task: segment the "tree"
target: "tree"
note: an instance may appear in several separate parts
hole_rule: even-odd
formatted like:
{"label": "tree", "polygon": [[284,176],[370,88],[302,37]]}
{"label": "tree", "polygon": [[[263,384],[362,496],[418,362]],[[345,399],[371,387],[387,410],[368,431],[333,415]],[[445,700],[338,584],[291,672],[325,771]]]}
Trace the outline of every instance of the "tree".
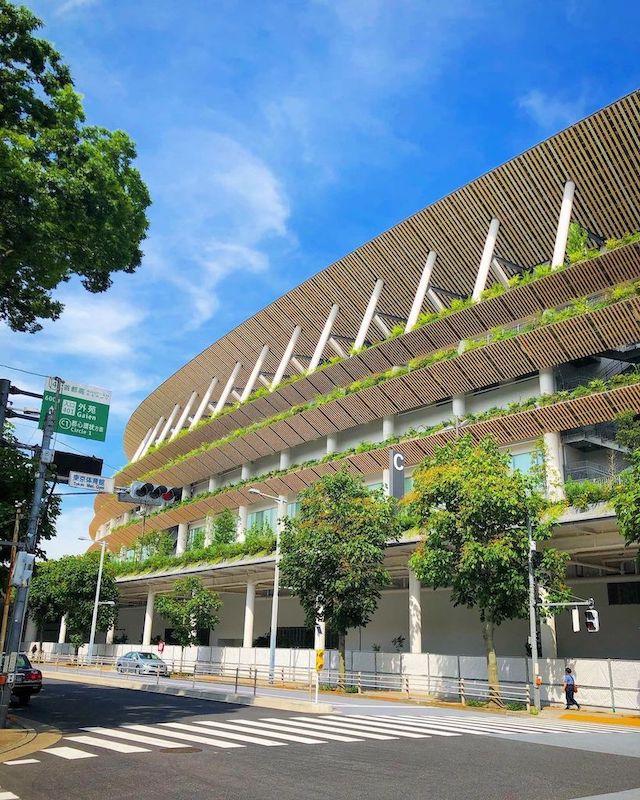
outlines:
{"label": "tree", "polygon": [[381,491],[372,492],[345,470],[323,477],[299,494],[300,509],[295,517],[286,519],[281,544],[281,571],[283,583],[299,597],[309,627],[315,627],[316,620],[324,620],[330,629],[338,634],[338,646],[340,657],[340,683],[344,686],[345,656],[345,639],[348,629],[367,625],[376,609],[381,595],[381,588],[391,581],[383,563],[387,541],[396,538],[397,524],[394,501],[384,497]]}
{"label": "tree", "polygon": [[640,415],[628,412],[619,416],[617,420],[617,432],[616,437],[619,443],[628,449],[627,457],[630,463],[628,467],[620,474],[620,481],[616,488],[613,503],[616,513],[620,530],[628,545],[640,542]]}
{"label": "tree", "polygon": [[237,520],[231,509],[226,508],[216,517],[213,523],[213,542],[217,544],[228,544],[235,541],[237,533]]}
{"label": "tree", "polygon": [[[93,551],[77,556],[66,556],[56,560],[38,563],[31,584],[29,598],[29,613],[38,626],[40,638],[43,625],[48,622],[57,622],[66,614],[69,640],[76,648],[89,640],[94,604],[100,557],[100,551]],[[96,630],[107,630],[117,620],[117,608],[118,592],[115,581],[113,564],[107,556],[104,562],[100,593],[100,601],[113,601],[114,605],[99,605]]]}
{"label": "tree", "polygon": [[145,210],[151,204],[147,188],[132,163],[136,155],[134,143],[126,133],[87,125],[80,97],[74,90],[69,70],[51,44],[33,35],[43,24],[26,7],[0,0],[0,275],[0,316],[13,330],[34,332],[40,329],[39,319],[58,319],[64,306],[52,297],[52,290],[75,274],[81,277],[82,285],[90,292],[103,292],[111,286],[111,272],[134,272],[141,262],[140,242],[144,239],[148,225]]}
{"label": "tree", "polygon": [[[410,566],[422,582],[434,588],[450,587],[453,605],[478,609],[486,652],[490,696],[494,702],[499,702],[499,683],[494,638],[494,629],[505,620],[528,617],[528,522],[532,525],[534,539],[541,542],[552,536],[552,516],[548,513],[550,506],[539,491],[536,479],[511,469],[508,456],[500,452],[496,442],[489,437],[476,445],[469,435],[436,450],[433,456],[424,460],[414,473],[414,487],[406,500],[419,521],[422,543],[410,560]],[[568,556],[550,547],[535,554],[534,573],[538,583],[548,591],[548,603],[566,600],[570,594],[564,583],[565,567]]]}
{"label": "tree", "polygon": [[[32,499],[37,463],[33,458],[10,446],[0,447],[0,539],[12,540],[16,510],[16,503],[22,503],[22,517],[20,525],[21,535],[26,532],[27,522]],[[46,496],[38,530],[39,539],[49,540],[56,534],[55,525],[60,512],[60,498],[56,496]],[[17,443],[10,423],[5,423],[3,438],[10,445]],[[0,555],[0,560],[9,560],[10,548],[3,548]],[[2,587],[6,585],[6,576],[3,576]]]}
{"label": "tree", "polygon": [[158,613],[167,619],[173,629],[173,635],[181,648],[181,660],[180,671],[182,672],[183,651],[185,647],[199,644],[197,631],[201,629],[212,630],[219,622],[218,610],[222,607],[222,602],[217,592],[204,587],[201,580],[195,577],[188,577],[176,581],[173,590],[167,594],[159,595],[155,602],[155,608]]}

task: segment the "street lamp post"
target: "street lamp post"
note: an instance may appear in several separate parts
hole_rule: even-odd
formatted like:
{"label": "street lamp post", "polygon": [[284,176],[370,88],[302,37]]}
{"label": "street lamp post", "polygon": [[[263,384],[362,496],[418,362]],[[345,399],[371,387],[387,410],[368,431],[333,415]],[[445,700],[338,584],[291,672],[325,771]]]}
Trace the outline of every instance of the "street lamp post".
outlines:
{"label": "street lamp post", "polygon": [[527,523],[529,548],[528,557],[529,599],[529,615],[531,650],[531,663],[534,699],[534,706],[539,712],[541,709],[541,697],[540,688],[537,682],[539,667],[539,660],[536,615],[536,600],[535,581],[533,559],[533,555],[536,549],[536,544],[533,537],[531,520],[529,516]]}
{"label": "street lamp post", "polygon": [[278,506],[278,515],[276,527],[276,545],[271,615],[270,643],[269,664],[269,683],[274,683],[278,612],[279,590],[280,537],[286,514],[286,499],[283,495],[278,496],[274,496],[266,494],[255,488],[250,488],[249,492],[277,502]]}
{"label": "street lamp post", "polygon": [[[97,618],[99,605],[101,605],[100,598],[101,585],[103,568],[105,553],[107,543],[105,539],[100,543],[101,549],[101,554],[100,558],[93,612],[88,650],[88,661],[91,665],[93,661],[93,655],[94,645],[97,623]],[[87,540],[87,537],[79,537],[80,540]],[[114,601],[108,601],[108,604],[112,604]]]}

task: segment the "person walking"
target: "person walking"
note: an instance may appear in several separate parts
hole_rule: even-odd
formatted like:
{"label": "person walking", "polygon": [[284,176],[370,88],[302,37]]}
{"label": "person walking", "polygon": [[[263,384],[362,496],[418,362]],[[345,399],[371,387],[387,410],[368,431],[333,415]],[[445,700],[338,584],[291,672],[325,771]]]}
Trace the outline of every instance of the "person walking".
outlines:
{"label": "person walking", "polygon": [[563,687],[565,693],[566,703],[566,709],[569,709],[570,707],[575,705],[579,711],[580,706],[575,699],[574,696],[577,691],[577,686],[571,668],[567,667],[565,671]]}

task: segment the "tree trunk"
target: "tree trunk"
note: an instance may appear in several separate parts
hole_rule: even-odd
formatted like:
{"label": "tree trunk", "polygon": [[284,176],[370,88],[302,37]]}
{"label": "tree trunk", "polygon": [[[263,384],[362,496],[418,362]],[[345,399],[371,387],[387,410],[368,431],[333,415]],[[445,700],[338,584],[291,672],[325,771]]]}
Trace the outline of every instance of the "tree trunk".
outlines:
{"label": "tree trunk", "polygon": [[180,672],[181,676],[183,672],[183,662],[184,650],[184,646],[181,646],[180,665]]}
{"label": "tree trunk", "polygon": [[500,691],[497,660],[494,642],[494,622],[485,618],[482,622],[482,633],[485,644],[487,662],[487,666],[489,693],[489,700],[492,705],[503,707]]}
{"label": "tree trunk", "polygon": [[338,672],[338,688],[344,691],[346,687],[346,634],[341,632],[338,636],[338,655],[339,659]]}

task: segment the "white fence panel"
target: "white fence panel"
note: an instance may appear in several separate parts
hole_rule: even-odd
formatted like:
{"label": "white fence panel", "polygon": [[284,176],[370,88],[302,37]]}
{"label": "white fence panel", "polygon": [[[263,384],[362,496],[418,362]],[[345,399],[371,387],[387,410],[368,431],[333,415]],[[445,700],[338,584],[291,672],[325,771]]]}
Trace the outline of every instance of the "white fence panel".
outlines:
{"label": "white fence panel", "polygon": [[466,656],[461,656],[459,660],[460,668],[460,677],[467,679],[482,680],[487,680],[487,666],[486,659],[482,657]]}
{"label": "white fence panel", "polygon": [[[514,683],[527,682],[527,677],[528,673],[526,659],[521,657],[502,657],[498,659],[498,671],[500,680]],[[485,674],[486,677],[486,669]]]}

